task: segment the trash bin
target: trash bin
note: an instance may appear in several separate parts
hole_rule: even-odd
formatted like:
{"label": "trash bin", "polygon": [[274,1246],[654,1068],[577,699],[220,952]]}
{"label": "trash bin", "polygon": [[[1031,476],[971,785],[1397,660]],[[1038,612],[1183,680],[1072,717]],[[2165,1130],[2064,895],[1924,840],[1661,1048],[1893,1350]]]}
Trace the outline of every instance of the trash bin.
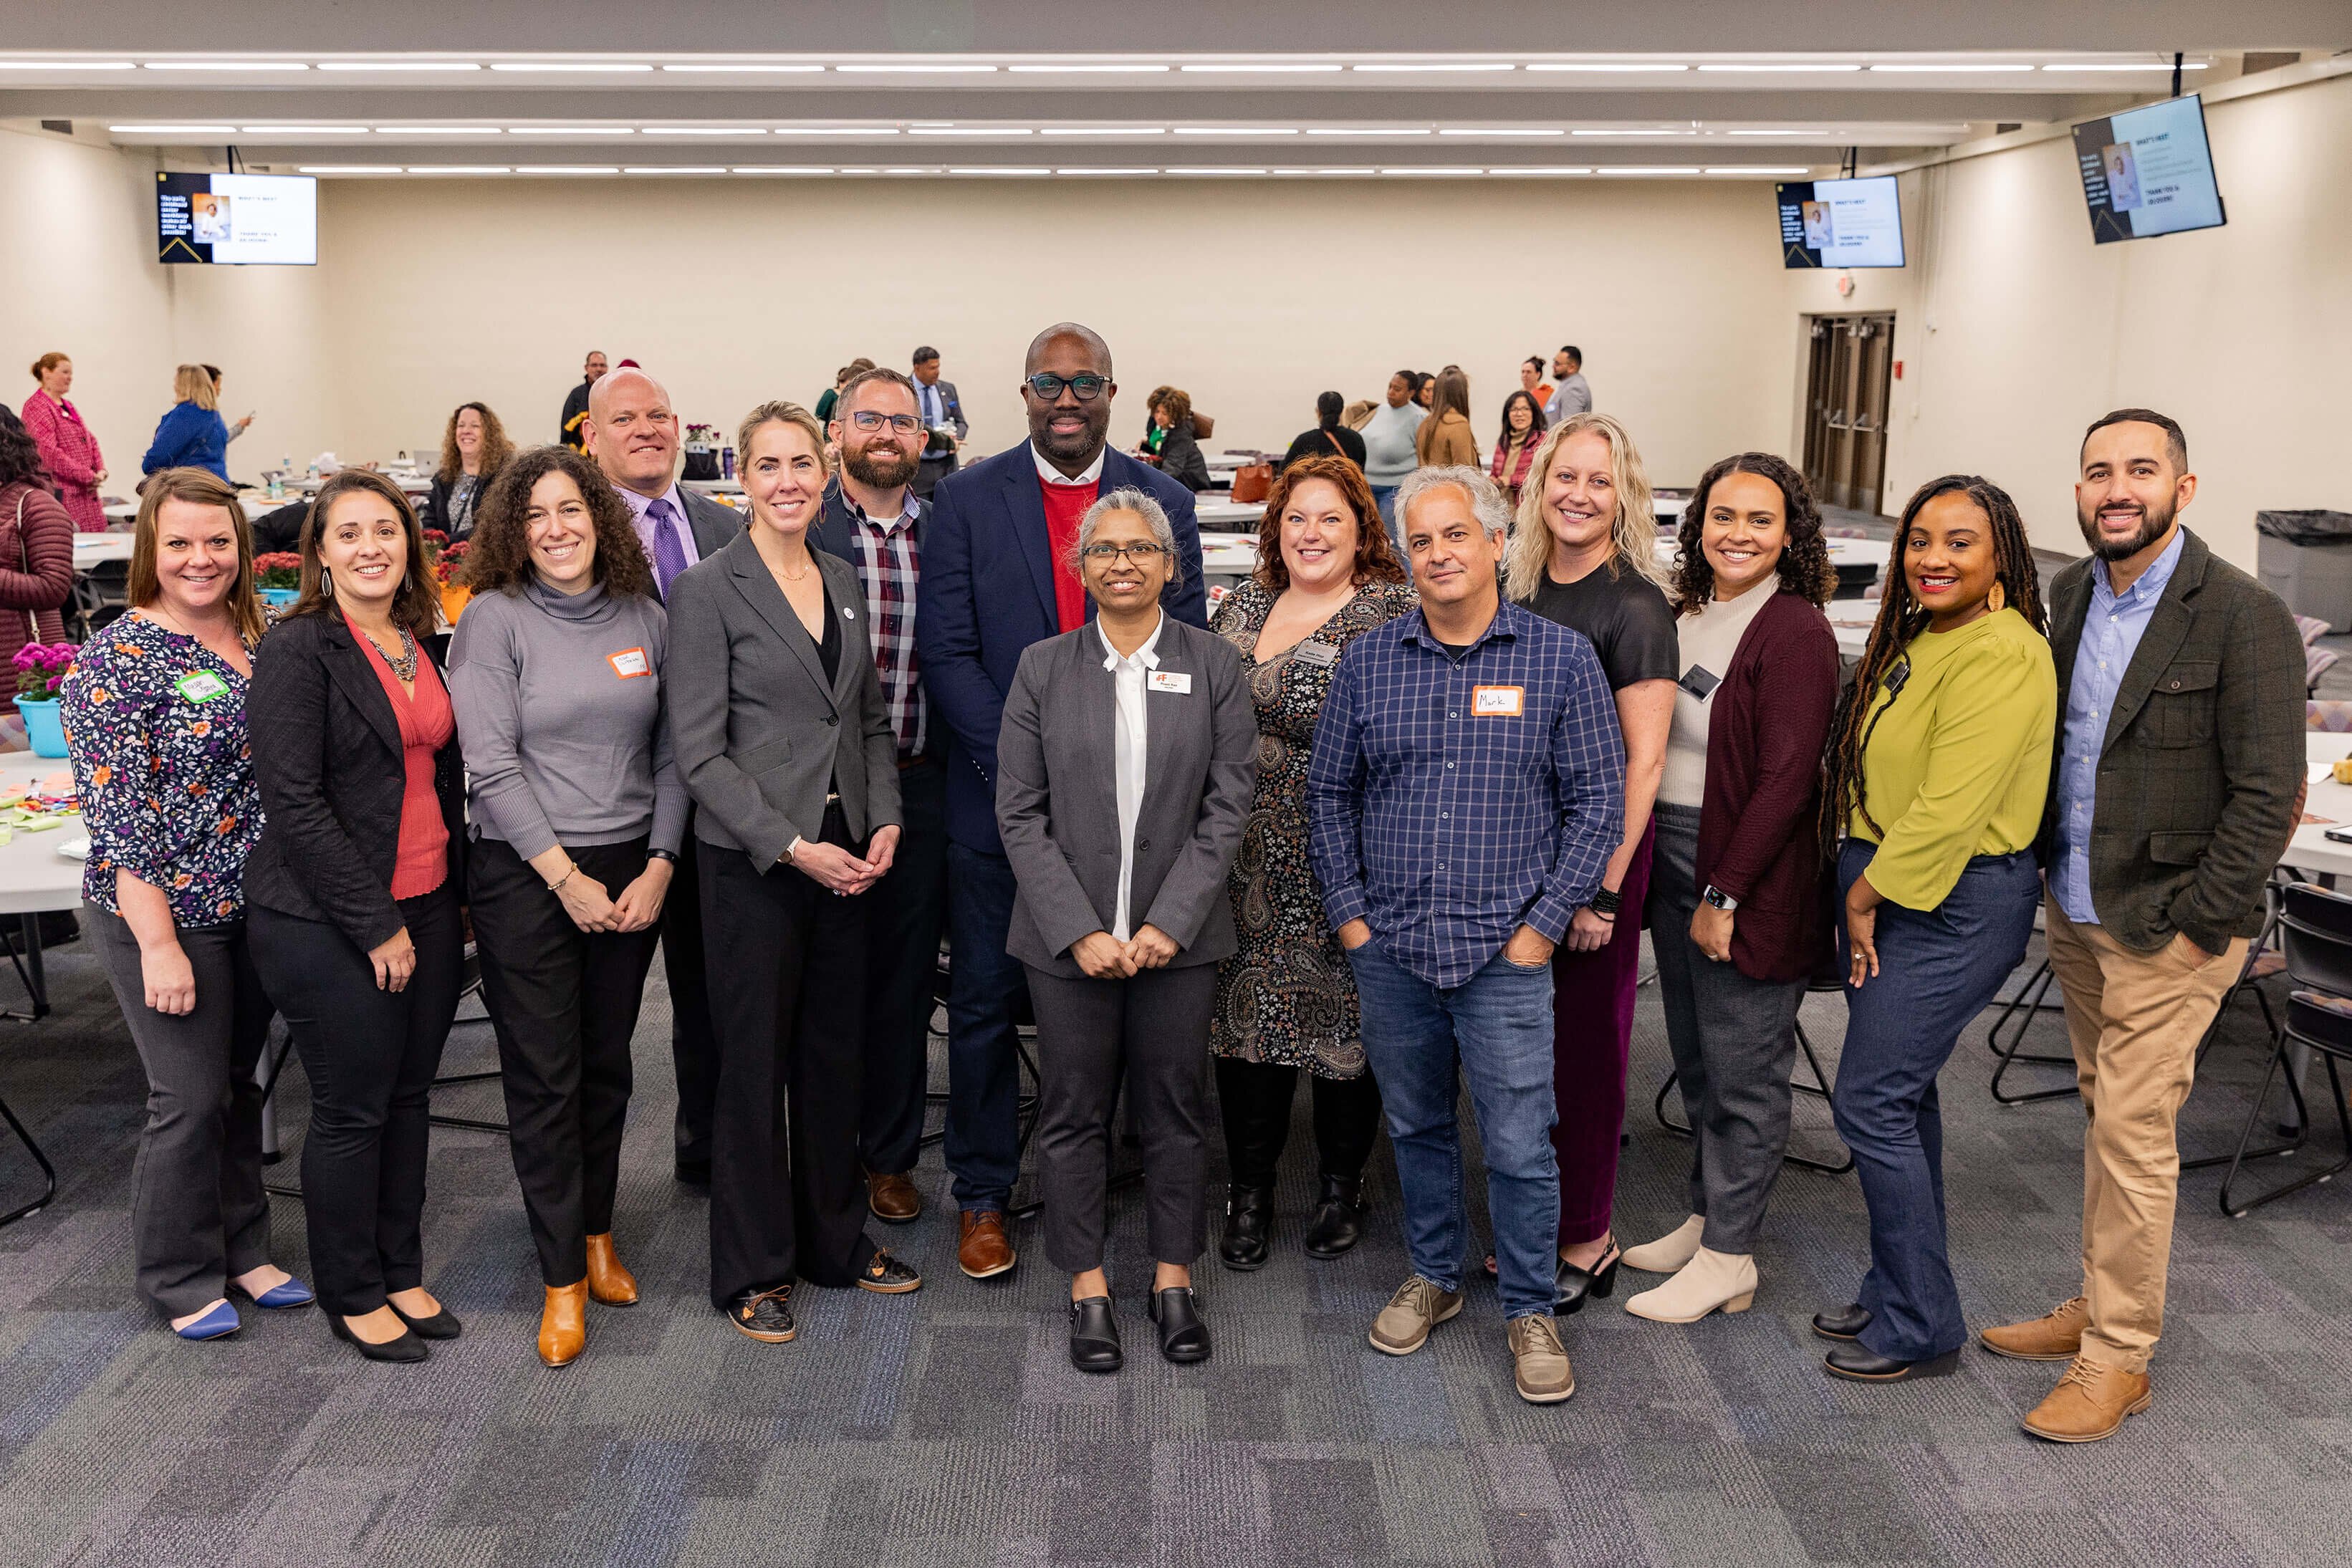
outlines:
{"label": "trash bin", "polygon": [[2294,614],[2324,619],[2334,633],[2352,630],[2352,512],[2310,509],[2257,511],[2258,571],[2261,581],[2279,596]]}

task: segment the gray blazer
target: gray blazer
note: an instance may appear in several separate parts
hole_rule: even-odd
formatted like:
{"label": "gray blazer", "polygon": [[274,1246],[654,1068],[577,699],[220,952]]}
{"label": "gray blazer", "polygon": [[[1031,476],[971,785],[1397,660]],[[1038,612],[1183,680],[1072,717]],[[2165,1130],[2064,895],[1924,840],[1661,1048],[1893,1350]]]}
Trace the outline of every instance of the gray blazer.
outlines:
{"label": "gray blazer", "polygon": [[[1093,622],[1025,649],[1006,699],[998,750],[996,811],[1002,839],[1018,883],[1005,950],[1024,963],[1062,978],[1084,976],[1067,950],[1082,936],[1109,929],[1116,915],[1121,854],[1114,750],[1117,694],[1100,633]],[[1172,967],[1213,963],[1233,955],[1237,943],[1225,882],[1253,800],[1258,727],[1240,655],[1228,641],[1168,616],[1157,644],[1158,673],[1189,674],[1191,692],[1147,691],[1147,779],[1138,820],[1130,894],[1130,926],[1155,925],[1179,944]]]}
{"label": "gray blazer", "polygon": [[677,486],[696,545],[698,563],[719,553],[725,546],[745,531],[746,515],[681,482]]}
{"label": "gray blazer", "polygon": [[860,841],[879,827],[901,824],[895,738],[867,638],[864,599],[854,567],[821,551],[812,551],[840,621],[841,654],[835,681],[824,681],[818,646],[803,626],[746,531],[673,580],[669,602],[671,633],[664,675],[674,754],[695,805],[694,836],[716,847],[743,851],[762,873],[776,865],[795,837],[818,841],[829,785],[838,789],[850,833]]}

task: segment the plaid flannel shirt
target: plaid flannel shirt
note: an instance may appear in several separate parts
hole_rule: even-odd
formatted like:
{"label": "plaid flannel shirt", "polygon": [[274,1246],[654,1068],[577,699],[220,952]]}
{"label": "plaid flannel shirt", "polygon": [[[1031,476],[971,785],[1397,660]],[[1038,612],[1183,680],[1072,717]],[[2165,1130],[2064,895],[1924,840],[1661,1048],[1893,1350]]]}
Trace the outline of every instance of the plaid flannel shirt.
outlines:
{"label": "plaid flannel shirt", "polygon": [[925,747],[928,720],[926,699],[920,678],[914,629],[920,560],[913,526],[920,503],[910,488],[901,515],[886,522],[874,521],[844,497],[856,551],[855,561],[866,601],[872,649],[901,760],[920,755]]}

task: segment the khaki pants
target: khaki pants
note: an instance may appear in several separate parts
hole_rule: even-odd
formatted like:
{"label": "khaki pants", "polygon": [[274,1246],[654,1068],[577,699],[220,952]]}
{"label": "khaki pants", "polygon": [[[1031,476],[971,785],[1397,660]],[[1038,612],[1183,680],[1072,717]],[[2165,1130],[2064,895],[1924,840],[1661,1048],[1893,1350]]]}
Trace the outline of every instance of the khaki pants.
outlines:
{"label": "khaki pants", "polygon": [[2172,944],[2150,955],[2122,946],[2100,925],[2072,923],[2052,897],[2044,899],[2049,960],[2063,989],[2065,1017],[2088,1124],[2085,1135],[2082,1292],[2089,1305],[2082,1351],[2086,1361],[2127,1371],[2144,1371],[2160,1333],[2179,1168],[2175,1132],[2176,1116],[2191,1086],[2197,1046],[2244,960],[2247,941],[2242,937],[2201,967],[2192,967]]}

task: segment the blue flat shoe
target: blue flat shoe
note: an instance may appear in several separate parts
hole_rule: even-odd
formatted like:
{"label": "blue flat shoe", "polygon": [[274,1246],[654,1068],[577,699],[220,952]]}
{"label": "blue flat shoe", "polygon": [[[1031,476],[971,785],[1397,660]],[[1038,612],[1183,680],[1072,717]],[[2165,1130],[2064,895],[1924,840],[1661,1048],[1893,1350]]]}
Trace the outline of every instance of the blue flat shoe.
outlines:
{"label": "blue flat shoe", "polygon": [[241,1326],[241,1321],[234,1306],[224,1299],[196,1320],[173,1331],[178,1336],[189,1341],[206,1341],[228,1336],[236,1333]]}
{"label": "blue flat shoe", "polygon": [[288,1310],[310,1306],[316,1301],[314,1292],[299,1280],[289,1277],[288,1281],[256,1296],[234,1285],[230,1288],[248,1296],[257,1306],[268,1310]]}

